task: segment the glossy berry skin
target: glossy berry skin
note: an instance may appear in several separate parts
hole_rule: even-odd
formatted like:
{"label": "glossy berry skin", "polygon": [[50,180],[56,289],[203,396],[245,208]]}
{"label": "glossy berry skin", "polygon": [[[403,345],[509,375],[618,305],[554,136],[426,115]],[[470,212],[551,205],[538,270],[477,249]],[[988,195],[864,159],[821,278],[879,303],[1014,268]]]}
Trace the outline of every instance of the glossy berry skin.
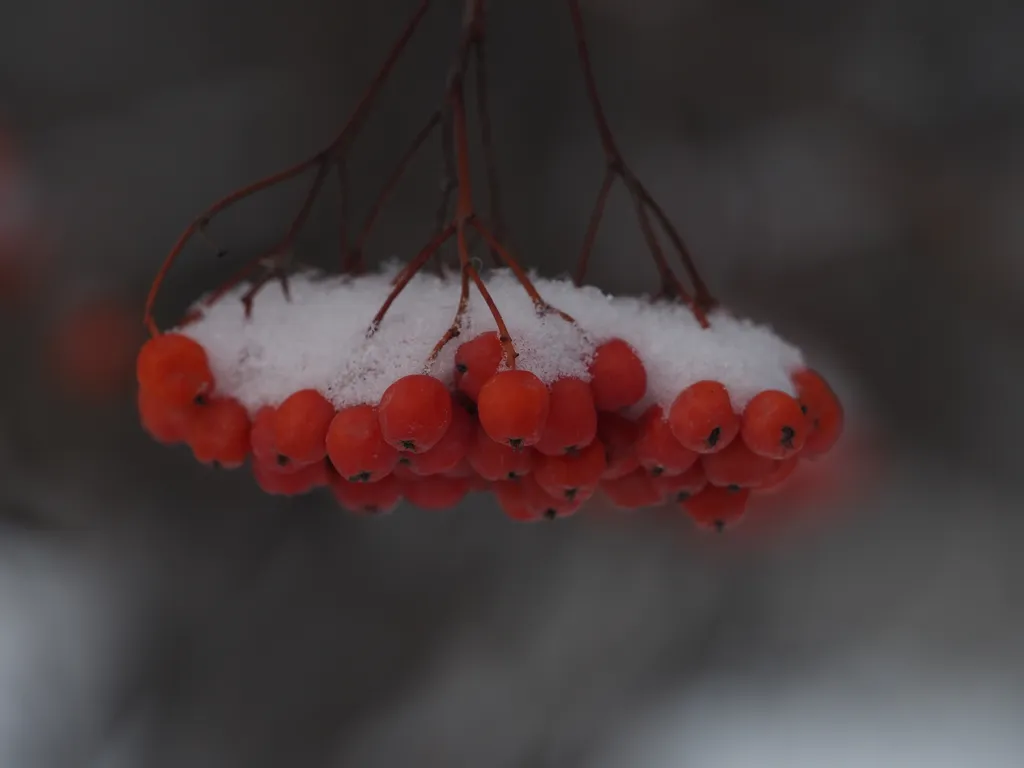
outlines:
{"label": "glossy berry skin", "polygon": [[140,389],[137,398],[138,409],[141,423],[146,432],[155,440],[164,444],[171,445],[186,442],[189,422],[200,407],[191,405],[185,408],[170,407],[146,389]]}
{"label": "glossy berry skin", "polygon": [[597,413],[590,384],[579,379],[566,377],[557,380],[550,386],[550,400],[549,413],[541,436],[535,447],[537,451],[545,455],[556,456],[578,451],[591,443],[597,435]]}
{"label": "glossy berry skin", "polygon": [[312,389],[306,389],[294,393],[287,398],[275,409],[272,424],[274,441],[278,454],[286,458],[291,464],[306,465],[325,459],[326,454],[326,435],[335,414],[334,406],[317,391]]}
{"label": "glossy berry skin", "polygon": [[639,432],[635,446],[635,451],[639,464],[653,476],[682,474],[697,462],[699,454],[681,445],[672,432],[660,406],[652,406],[639,420]]}
{"label": "glossy berry skin", "polygon": [[742,440],[736,440],[723,451],[703,456],[701,462],[709,484],[722,487],[732,486],[746,488],[754,488],[760,486],[776,468],[775,460],[753,453]]}
{"label": "glossy berry skin", "polygon": [[344,408],[336,414],[329,427],[326,439],[327,454],[333,466],[341,477],[352,482],[374,482],[388,475],[398,462],[398,451],[385,441],[381,432],[376,408],[365,404]]}
{"label": "glossy berry skin", "polygon": [[421,509],[439,511],[449,509],[459,504],[470,490],[470,484],[468,479],[447,477],[440,475],[421,477],[414,481],[402,481],[402,487],[403,495],[407,501]]}
{"label": "glossy berry skin", "polygon": [[496,442],[484,431],[482,427],[478,427],[474,441],[467,455],[469,464],[478,475],[486,480],[493,481],[516,479],[532,472],[537,454],[531,449],[513,449],[509,445]]}
{"label": "glossy berry skin", "polygon": [[653,479],[653,483],[665,500],[671,502],[682,502],[699,493],[707,486],[708,482],[701,462],[697,462],[692,467],[682,474],[673,476],[663,475]]}
{"label": "glossy berry skin", "polygon": [[606,412],[599,414],[597,439],[603,444],[605,451],[606,466],[602,475],[602,479],[616,479],[629,474],[636,470],[639,466],[635,448],[639,433],[639,426],[633,421],[617,413]]}
{"label": "glossy berry skin", "polygon": [[664,495],[656,485],[653,478],[643,469],[639,469],[627,475],[613,480],[601,480],[600,489],[614,505],[623,509],[638,509],[658,506],[664,501]]}
{"label": "glossy berry skin", "polygon": [[339,505],[348,511],[360,515],[379,515],[389,513],[397,507],[402,497],[402,487],[400,481],[392,473],[377,482],[369,483],[349,481],[332,472],[329,481],[329,487]]}
{"label": "glossy berry skin", "polygon": [[543,519],[544,506],[538,503],[537,493],[532,493],[530,484],[521,480],[506,480],[492,483],[491,490],[504,514],[511,519],[520,522],[535,522]]}
{"label": "glossy berry skin", "polygon": [[617,411],[635,404],[644,397],[647,387],[647,376],[645,367],[634,349],[622,339],[611,339],[597,347],[589,368],[591,379],[590,383],[596,408],[602,411]]}
{"label": "glossy berry skin", "polygon": [[704,380],[689,386],[679,394],[669,409],[668,419],[671,432],[683,447],[701,454],[709,454],[724,450],[736,437],[740,431],[741,419],[734,411],[727,390],[720,382]]}
{"label": "glossy berry skin", "polygon": [[816,456],[826,453],[837,443],[841,436],[845,422],[844,410],[838,398],[826,380],[818,373],[811,369],[805,369],[795,373],[792,378],[797,390],[799,403],[806,411],[811,427],[804,446],[804,454]]}
{"label": "glossy berry skin", "polygon": [[803,447],[809,431],[810,423],[797,400],[782,391],[767,390],[759,393],[750,401],[744,410],[742,418],[741,435],[744,442],[754,453],[770,458],[780,460],[799,453]]}
{"label": "glossy berry skin", "polygon": [[438,443],[424,452],[407,454],[409,468],[416,474],[422,476],[446,473],[456,468],[465,458],[476,437],[477,424],[467,410],[458,404],[453,404],[450,423],[447,430]]}
{"label": "glossy berry skin", "polygon": [[181,334],[167,333],[150,339],[142,346],[136,361],[136,374],[139,385],[153,397],[173,407],[184,407],[205,400],[213,391],[213,378],[205,350],[195,341]]}
{"label": "glossy berry skin", "polygon": [[434,447],[441,439],[447,430],[452,418],[452,398],[447,388],[436,378],[421,374],[400,377],[386,389],[378,407],[381,430],[385,440],[397,449],[414,453],[422,453]]}
{"label": "glossy berry skin", "polygon": [[484,384],[496,374],[503,358],[503,350],[497,333],[492,331],[483,333],[460,345],[455,354],[455,381],[457,389],[462,392],[475,402]]}
{"label": "glossy berry skin", "polygon": [[187,439],[194,455],[199,462],[209,464],[216,464],[224,468],[236,468],[244,462],[250,451],[250,421],[246,409],[234,399],[224,398],[213,398],[207,404],[197,411],[196,416],[189,423]]}
{"label": "glossy berry skin", "polygon": [[492,439],[517,449],[536,444],[540,439],[548,417],[550,406],[550,395],[547,387],[535,374],[522,370],[508,370],[497,373],[481,388],[477,402],[479,423]]}
{"label": "glossy berry skin", "polygon": [[534,471],[534,478],[543,490],[550,496],[571,501],[581,501],[593,494],[599,483],[606,467],[605,450],[603,444],[596,440],[576,454],[559,456],[541,456]]}
{"label": "glossy berry skin", "polygon": [[683,508],[698,526],[721,532],[736,525],[743,518],[749,499],[750,489],[732,489],[710,485],[701,492],[681,504]]}
{"label": "glossy berry skin", "polygon": [[565,496],[555,497],[546,492],[531,475],[525,477],[520,481],[524,486],[527,495],[533,508],[537,510],[543,520],[553,520],[574,515],[580,508],[585,498],[590,496],[592,492],[588,489],[586,493],[573,500],[568,500]]}

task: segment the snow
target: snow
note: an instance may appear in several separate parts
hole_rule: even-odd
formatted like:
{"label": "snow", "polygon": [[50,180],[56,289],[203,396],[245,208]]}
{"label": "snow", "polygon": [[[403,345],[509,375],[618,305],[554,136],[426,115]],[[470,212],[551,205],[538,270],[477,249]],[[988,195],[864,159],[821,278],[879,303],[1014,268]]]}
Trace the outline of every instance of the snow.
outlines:
{"label": "snow", "polygon": [[[452,323],[459,299],[458,276],[417,275],[393,304],[377,331],[368,338],[366,330],[389,292],[399,266],[392,263],[379,272],[357,277],[302,273],[289,279],[290,302],[277,282],[265,286],[255,300],[248,320],[240,299],[247,287],[242,285],[207,308],[201,300],[195,306],[201,316],[178,330],[205,346],[220,394],[235,397],[251,410],[278,403],[299,389],[316,388],[337,406],[377,402],[389,384],[401,376],[422,372],[433,348]],[[500,270],[485,275],[486,284],[503,317],[519,355],[515,366],[532,372],[548,383],[563,375],[588,379],[587,367],[597,345],[616,336],[633,345],[648,370],[648,392],[636,410],[655,404],[666,406],[688,385],[707,378],[723,382],[738,409],[764,388],[794,393],[790,373],[804,364],[801,352],[766,328],[717,310],[709,316],[710,329],[702,329],[686,307],[677,303],[608,295],[593,287],[577,287],[568,281],[531,276],[544,300],[575,318],[575,325],[553,314],[540,316],[512,273]],[[475,287],[471,287],[470,304],[463,321],[461,341],[497,327]],[[457,338],[447,345],[427,371],[447,382],[452,381]]]}

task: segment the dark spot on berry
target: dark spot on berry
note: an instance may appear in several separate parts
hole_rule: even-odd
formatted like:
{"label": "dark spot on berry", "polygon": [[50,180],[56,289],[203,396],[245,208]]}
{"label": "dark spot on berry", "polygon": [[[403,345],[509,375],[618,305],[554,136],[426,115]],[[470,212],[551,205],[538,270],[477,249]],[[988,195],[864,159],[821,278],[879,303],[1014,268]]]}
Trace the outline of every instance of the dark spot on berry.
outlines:
{"label": "dark spot on berry", "polygon": [[290,458],[282,454],[277,454],[276,458],[276,462],[278,466],[283,467],[287,467],[290,463]]}
{"label": "dark spot on berry", "polygon": [[208,399],[205,393],[197,393],[193,399],[193,403],[198,406],[204,406],[208,404]]}
{"label": "dark spot on berry", "polygon": [[725,522],[721,520],[716,520],[713,524],[715,529],[717,533],[722,533],[725,529]]}
{"label": "dark spot on berry", "polygon": [[710,433],[706,439],[706,443],[708,447],[714,447],[719,440],[721,435],[721,431],[720,427],[715,427]]}
{"label": "dark spot on berry", "polygon": [[[565,448],[564,451],[565,455],[570,456],[575,456],[579,455],[579,448],[574,445]],[[606,449],[606,458],[609,452]]]}
{"label": "dark spot on berry", "polygon": [[404,465],[408,466],[412,463],[410,458],[405,456],[403,456],[399,458],[398,463]]}
{"label": "dark spot on berry", "polygon": [[734,493],[742,490],[741,486],[737,484],[730,484],[727,486],[727,490]]}
{"label": "dark spot on berry", "polygon": [[457,363],[455,367],[457,372],[461,374],[467,373],[469,369],[466,365],[461,363]]}
{"label": "dark spot on berry", "polygon": [[650,469],[650,475],[653,477],[657,477],[661,476],[664,472],[664,467],[656,466]]}
{"label": "dark spot on berry", "polygon": [[578,488],[570,488],[565,490],[564,494],[565,498],[569,501],[574,501],[577,494],[579,490]]}
{"label": "dark spot on berry", "polygon": [[372,478],[372,473],[368,471],[363,471],[349,477],[348,480],[351,482],[360,483],[367,482]]}
{"label": "dark spot on berry", "polygon": [[557,510],[553,508],[549,508],[542,513],[543,517],[548,520],[555,520],[558,515]]}
{"label": "dark spot on berry", "polygon": [[416,445],[415,441],[411,440],[402,440],[400,442],[403,450],[412,451],[414,452],[416,449]]}
{"label": "dark spot on berry", "polygon": [[808,407],[804,404],[801,403],[800,406],[801,410],[804,415],[807,415],[808,411]]}
{"label": "dark spot on berry", "polygon": [[216,460],[215,460],[211,462],[211,467],[216,470],[220,470],[224,468],[220,461]]}
{"label": "dark spot on berry", "polygon": [[780,442],[783,447],[790,450],[794,449],[793,440],[796,434],[794,429],[788,426],[783,426],[781,429],[781,434],[782,436]]}
{"label": "dark spot on berry", "polygon": [[517,451],[522,449],[524,441],[520,438],[511,438],[507,441],[509,445],[512,449]]}
{"label": "dark spot on berry", "polygon": [[507,479],[510,480],[517,480],[519,479],[519,475],[514,471],[510,471],[507,475]]}
{"label": "dark spot on berry", "polygon": [[687,500],[691,497],[690,493],[686,491],[682,491],[677,493],[675,498],[677,502],[683,502]]}

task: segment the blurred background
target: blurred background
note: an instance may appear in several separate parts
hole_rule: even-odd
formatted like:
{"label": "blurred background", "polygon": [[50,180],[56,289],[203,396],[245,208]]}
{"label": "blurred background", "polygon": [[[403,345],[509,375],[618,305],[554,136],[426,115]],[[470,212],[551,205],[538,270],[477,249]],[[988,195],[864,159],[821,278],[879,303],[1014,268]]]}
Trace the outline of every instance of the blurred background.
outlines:
{"label": "blurred background", "polygon": [[[849,437],[812,491],[789,498],[729,537],[705,537],[671,515],[582,515],[552,526],[516,526],[479,498],[445,514],[404,510],[379,521],[345,516],[326,494],[286,500],[263,496],[245,473],[214,473],[144,437],[135,415],[132,372],[144,295],[163,255],[195,214],[229,190],[315,152],[333,136],[416,3],[412,0],[147,0],[38,0],[4,5],[0,27],[0,732],[0,768],[258,768],[262,766],[716,768],[755,766],[1018,766],[1024,764],[1024,495],[1019,480],[1024,388],[1024,5],[1008,0],[848,0],[590,0],[584,4],[601,94],[625,154],[686,235],[710,284],[728,305],[791,338],[835,384],[848,407]],[[571,269],[603,169],[562,2],[490,2],[489,72],[500,172],[511,242],[532,266],[551,275]],[[361,212],[439,98],[458,31],[460,2],[437,0],[350,156],[353,204]],[[195,242],[167,283],[157,318],[168,326],[191,300],[282,234],[304,190],[301,182],[258,198],[217,221],[212,233],[227,259]],[[429,237],[436,205],[441,151],[432,144],[414,165],[371,240],[370,259],[407,256]],[[590,279],[607,290],[635,294],[657,287],[626,197],[619,190],[601,232]],[[332,189],[323,198],[300,244],[299,257],[330,262],[337,250]]]}

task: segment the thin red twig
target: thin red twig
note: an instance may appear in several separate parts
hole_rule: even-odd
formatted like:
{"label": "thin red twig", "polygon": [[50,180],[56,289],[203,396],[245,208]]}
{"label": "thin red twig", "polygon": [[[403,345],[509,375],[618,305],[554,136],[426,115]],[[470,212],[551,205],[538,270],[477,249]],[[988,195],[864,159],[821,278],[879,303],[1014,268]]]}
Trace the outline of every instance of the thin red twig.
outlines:
{"label": "thin red twig", "polygon": [[616,176],[611,168],[606,168],[600,189],[590,217],[581,250],[575,280],[576,286],[583,285],[590,258],[609,195],[613,186]]}

